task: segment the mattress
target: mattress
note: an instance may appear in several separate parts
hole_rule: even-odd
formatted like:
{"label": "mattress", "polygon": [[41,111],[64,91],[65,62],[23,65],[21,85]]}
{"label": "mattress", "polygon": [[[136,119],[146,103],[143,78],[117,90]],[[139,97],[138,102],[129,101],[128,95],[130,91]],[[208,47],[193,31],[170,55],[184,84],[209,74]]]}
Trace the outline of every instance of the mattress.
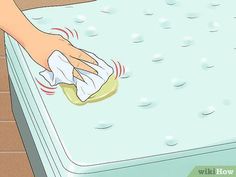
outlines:
{"label": "mattress", "polygon": [[93,52],[104,60],[116,70],[119,83],[119,87],[115,95],[101,101],[80,106],[72,104],[66,97],[59,85],[52,96],[42,91],[42,85],[49,84],[38,74],[44,69],[35,63],[24,49],[10,35],[5,35],[6,48],[10,78],[23,112],[30,131],[47,176],[103,176],[145,176],[149,177],[160,176],[187,176],[196,165],[232,165],[236,163],[236,139],[235,123],[236,111],[235,107],[236,97],[235,70],[236,62],[235,39],[236,19],[235,8],[236,2],[232,0],[224,1],[199,0],[201,1],[178,0],[119,1],[99,0],[94,2],[58,7],[50,7],[25,11],[24,13],[31,22],[41,30],[49,33],[58,34],[68,38],[73,45]]}

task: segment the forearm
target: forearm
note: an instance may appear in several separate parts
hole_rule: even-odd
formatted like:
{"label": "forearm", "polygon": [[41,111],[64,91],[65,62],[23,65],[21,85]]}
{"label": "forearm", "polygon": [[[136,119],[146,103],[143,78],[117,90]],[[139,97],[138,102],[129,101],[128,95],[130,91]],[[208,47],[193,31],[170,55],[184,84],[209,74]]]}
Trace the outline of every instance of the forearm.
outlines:
{"label": "forearm", "polygon": [[13,0],[0,0],[0,28],[9,34],[14,38],[23,46],[25,45],[23,44],[31,40],[32,40],[33,35],[37,35],[39,34],[39,30],[31,24],[23,14],[18,8],[14,2]]}

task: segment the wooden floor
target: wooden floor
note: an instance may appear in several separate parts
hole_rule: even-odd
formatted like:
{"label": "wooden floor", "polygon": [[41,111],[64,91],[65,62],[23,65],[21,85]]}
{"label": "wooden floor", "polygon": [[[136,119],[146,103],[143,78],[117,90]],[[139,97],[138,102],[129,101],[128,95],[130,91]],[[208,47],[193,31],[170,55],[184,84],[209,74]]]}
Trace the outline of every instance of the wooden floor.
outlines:
{"label": "wooden floor", "polygon": [[[2,45],[0,51],[0,177],[30,177],[34,176],[23,144],[11,109],[11,104],[9,88],[8,75],[5,55]],[[0,43],[4,42],[3,41],[3,35],[0,35]]]}

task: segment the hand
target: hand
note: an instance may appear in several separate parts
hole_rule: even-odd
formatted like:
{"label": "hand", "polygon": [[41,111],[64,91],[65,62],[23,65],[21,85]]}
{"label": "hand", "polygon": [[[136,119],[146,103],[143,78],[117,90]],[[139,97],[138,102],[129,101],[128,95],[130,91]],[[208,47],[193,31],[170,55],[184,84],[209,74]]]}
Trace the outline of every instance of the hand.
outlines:
{"label": "hand", "polygon": [[[16,5],[13,0],[7,0],[3,1],[0,1],[0,12],[5,15],[0,15],[0,29],[2,29],[10,35],[20,43],[24,47],[34,60],[36,62],[43,67],[48,70],[50,70],[48,63],[48,58],[56,49],[66,56],[69,61],[75,68],[79,68],[95,74],[97,74],[95,70],[83,62],[84,61],[91,62],[89,63],[97,64],[95,60],[88,55],[82,51],[76,48],[68,41],[59,35],[48,34],[41,31],[31,24],[31,22],[26,19],[24,15],[19,9]],[[73,74],[76,77],[83,80],[80,74],[74,69]]]}
{"label": "hand", "polygon": [[[91,57],[87,54],[81,50],[75,47],[68,41],[66,39],[59,35],[50,34],[41,32],[38,32],[40,33],[30,37],[33,39],[26,42],[22,41],[24,47],[36,63],[37,63],[46,69],[50,71],[50,68],[48,64],[48,59],[51,54],[56,50],[60,51],[68,60],[75,68],[79,68],[92,73],[97,74],[97,71],[82,61],[85,61],[93,64],[97,64],[97,62]],[[83,80],[79,72],[77,72],[74,68],[73,73],[73,75],[77,78],[81,80]]]}

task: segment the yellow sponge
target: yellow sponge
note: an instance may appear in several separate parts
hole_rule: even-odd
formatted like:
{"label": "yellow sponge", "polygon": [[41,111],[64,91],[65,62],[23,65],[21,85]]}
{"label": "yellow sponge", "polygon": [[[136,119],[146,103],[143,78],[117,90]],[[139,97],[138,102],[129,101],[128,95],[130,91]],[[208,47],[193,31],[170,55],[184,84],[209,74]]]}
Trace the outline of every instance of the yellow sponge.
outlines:
{"label": "yellow sponge", "polygon": [[115,94],[118,88],[118,80],[116,80],[114,75],[112,75],[104,85],[103,85],[99,91],[94,94],[84,102],[83,102],[78,98],[76,93],[76,89],[75,85],[69,84],[60,84],[61,87],[64,93],[70,102],[76,105],[80,105],[80,106],[84,105],[88,103],[91,103],[101,101]]}

